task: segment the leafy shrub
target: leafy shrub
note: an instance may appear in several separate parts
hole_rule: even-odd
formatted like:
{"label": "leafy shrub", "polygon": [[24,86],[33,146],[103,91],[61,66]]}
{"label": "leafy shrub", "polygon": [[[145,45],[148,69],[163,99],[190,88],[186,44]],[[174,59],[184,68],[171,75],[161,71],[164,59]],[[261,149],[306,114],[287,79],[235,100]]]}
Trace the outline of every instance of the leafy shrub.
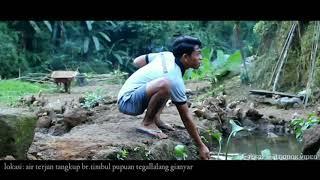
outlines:
{"label": "leafy shrub", "polygon": [[120,150],[117,154],[117,159],[120,160],[125,160],[128,156],[129,152],[125,149]]}
{"label": "leafy shrub", "polygon": [[101,90],[97,90],[97,92],[87,92],[85,93],[84,102],[82,103],[81,104],[82,107],[89,109],[89,108],[93,108],[99,105],[99,102],[104,98],[99,94],[101,94]]}
{"label": "leafy shrub", "polygon": [[0,22],[0,77],[4,78],[17,77],[18,77],[19,73],[19,68],[21,72],[22,72],[28,68],[28,64],[23,54],[19,52],[22,50],[20,48],[19,50],[18,41],[19,41],[18,37],[18,33],[10,30],[7,25],[7,24],[2,22],[1,24]]}
{"label": "leafy shrub", "polygon": [[295,131],[296,139],[301,142],[302,140],[303,134],[305,130],[311,128],[311,127],[316,125],[320,123],[320,119],[319,118],[316,114],[312,113],[310,114],[309,114],[307,119],[299,118],[294,119],[290,122],[290,126],[293,127],[294,133]]}
{"label": "leafy shrub", "polygon": [[178,160],[184,160],[188,157],[186,149],[187,148],[183,145],[176,145],[174,149],[175,156],[177,159]]}

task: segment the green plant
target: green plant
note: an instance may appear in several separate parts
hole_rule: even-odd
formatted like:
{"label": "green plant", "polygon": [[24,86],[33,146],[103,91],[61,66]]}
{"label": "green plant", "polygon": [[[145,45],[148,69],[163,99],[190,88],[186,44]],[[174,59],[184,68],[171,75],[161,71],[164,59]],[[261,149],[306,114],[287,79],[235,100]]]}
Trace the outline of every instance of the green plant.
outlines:
{"label": "green plant", "polygon": [[82,107],[87,108],[92,108],[98,106],[99,102],[104,98],[99,94],[103,94],[101,92],[101,90],[97,90],[96,92],[87,92],[85,93],[84,102],[80,104]]}
{"label": "green plant", "polygon": [[226,153],[225,157],[227,161],[228,152],[229,144],[229,142],[232,136],[235,136],[237,132],[244,130],[250,131],[251,130],[242,127],[238,125],[231,119],[229,122],[231,124],[232,130],[228,138],[226,148]]}
{"label": "green plant", "polygon": [[234,53],[229,56],[224,54],[223,51],[219,50],[217,52],[217,58],[215,62],[213,64],[214,70],[216,73],[217,74],[224,74],[225,71],[235,72],[239,73],[240,71],[240,67],[242,62],[242,58],[241,54],[239,50],[235,51]]}
{"label": "green plant", "polygon": [[294,119],[290,122],[290,126],[293,127],[294,133],[295,131],[296,139],[301,142],[302,140],[303,134],[305,130],[311,127],[320,123],[320,119],[319,118],[315,113],[310,113],[312,114],[309,114],[307,119],[299,118]]}
{"label": "green plant", "polygon": [[269,33],[273,31],[274,31],[274,30],[277,26],[277,22],[273,21],[260,21],[256,23],[253,28],[253,32],[261,36],[264,36]]}
{"label": "green plant", "polygon": [[174,149],[176,159],[179,160],[184,160],[188,157],[186,147],[183,145],[176,145]]}
{"label": "green plant", "polygon": [[11,30],[8,26],[7,23],[1,22],[0,23],[0,79],[3,78],[19,77],[19,72],[24,72],[29,69],[28,68],[29,63],[25,57],[23,52],[22,52],[19,44],[19,33]]}
{"label": "green plant", "polygon": [[218,156],[219,157],[221,150],[222,135],[222,133],[218,132],[220,131],[216,132],[208,131],[210,137],[211,135],[212,139],[216,139],[217,140],[219,144],[219,149],[217,157]]}
{"label": "green plant", "polygon": [[202,51],[203,58],[202,60],[202,64],[198,70],[189,70],[186,75],[184,79],[202,80],[209,80],[211,83],[213,85],[217,83],[225,76],[231,72],[235,74],[239,74],[241,69],[242,59],[242,58],[241,54],[239,50],[230,55],[224,54],[222,50],[217,50],[217,57],[212,63],[211,60],[213,54],[213,50],[209,48],[204,48]]}
{"label": "green plant", "polygon": [[267,160],[271,160],[272,158],[272,154],[270,149],[265,149],[261,151],[262,159]]}
{"label": "green plant", "polygon": [[128,156],[129,152],[125,149],[120,150],[117,154],[117,159],[120,160],[125,160]]}

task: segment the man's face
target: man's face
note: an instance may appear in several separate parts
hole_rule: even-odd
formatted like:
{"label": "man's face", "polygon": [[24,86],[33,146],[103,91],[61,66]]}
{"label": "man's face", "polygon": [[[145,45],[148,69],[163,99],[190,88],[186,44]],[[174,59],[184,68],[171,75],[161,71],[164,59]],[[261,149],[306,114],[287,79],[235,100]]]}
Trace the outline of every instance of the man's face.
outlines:
{"label": "man's face", "polygon": [[190,62],[189,60],[190,66],[190,67],[194,69],[198,69],[200,67],[202,58],[201,51],[201,50],[197,44],[195,47],[195,49],[190,56]]}

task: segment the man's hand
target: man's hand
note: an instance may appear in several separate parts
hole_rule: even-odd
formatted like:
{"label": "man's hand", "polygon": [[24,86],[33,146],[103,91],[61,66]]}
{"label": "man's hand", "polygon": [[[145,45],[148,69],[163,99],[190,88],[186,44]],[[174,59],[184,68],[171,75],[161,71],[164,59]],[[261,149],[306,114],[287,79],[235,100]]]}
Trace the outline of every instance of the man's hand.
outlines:
{"label": "man's hand", "polygon": [[200,159],[203,160],[209,160],[210,157],[209,150],[205,145],[202,145],[199,150],[200,154]]}
{"label": "man's hand", "polygon": [[190,135],[194,140],[197,146],[199,147],[200,157],[203,160],[209,160],[210,154],[209,156],[209,151],[205,144],[202,141],[198,133],[197,129],[195,125],[192,121],[192,116],[188,108],[187,103],[182,104],[184,105],[178,105],[176,106],[179,112],[181,118],[187,130]]}

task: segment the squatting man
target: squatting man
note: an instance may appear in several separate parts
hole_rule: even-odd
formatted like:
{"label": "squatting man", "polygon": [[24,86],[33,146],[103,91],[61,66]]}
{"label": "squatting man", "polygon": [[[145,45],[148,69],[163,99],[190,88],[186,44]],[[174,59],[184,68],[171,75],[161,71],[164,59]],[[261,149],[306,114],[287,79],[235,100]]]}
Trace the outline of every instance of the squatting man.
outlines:
{"label": "squatting man", "polygon": [[167,51],[158,53],[153,53],[142,55],[134,59],[134,63],[139,69],[128,78],[119,92],[118,97],[118,103],[119,111],[125,114],[134,116],[142,114],[147,109],[145,116],[140,127],[137,127],[137,131],[143,133],[162,139],[168,138],[168,136],[162,132],[162,129],[173,131],[176,130],[171,125],[160,120],[160,115],[167,101],[171,98],[172,103],[176,105],[177,109],[185,127],[199,149],[200,159],[207,160],[209,159],[209,151],[205,144],[202,141],[199,135],[196,127],[192,120],[192,116],[188,108],[186,92],[183,76],[186,70],[190,68],[197,69],[200,67],[200,62],[202,58],[201,51],[201,43],[199,39],[189,36],[180,36],[174,40],[172,46],[172,52]]}

